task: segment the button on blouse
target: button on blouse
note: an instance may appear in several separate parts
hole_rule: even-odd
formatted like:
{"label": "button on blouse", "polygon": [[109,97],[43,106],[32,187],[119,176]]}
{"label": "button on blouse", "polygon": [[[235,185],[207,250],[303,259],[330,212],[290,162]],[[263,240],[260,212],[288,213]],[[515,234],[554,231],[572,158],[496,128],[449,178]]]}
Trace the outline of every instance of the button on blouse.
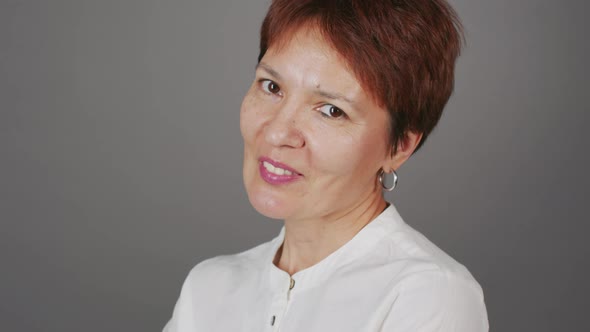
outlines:
{"label": "button on blouse", "polygon": [[320,262],[291,276],[273,264],[273,259],[284,238],[284,227],[275,239],[239,254],[216,257],[205,261],[194,267],[185,281],[171,318],[163,332],[215,331],[322,332],[330,331],[349,332],[370,331],[397,332],[478,332],[489,331],[482,289],[465,267],[454,260],[422,235],[404,223],[392,204],[384,212],[366,226],[350,241]]}

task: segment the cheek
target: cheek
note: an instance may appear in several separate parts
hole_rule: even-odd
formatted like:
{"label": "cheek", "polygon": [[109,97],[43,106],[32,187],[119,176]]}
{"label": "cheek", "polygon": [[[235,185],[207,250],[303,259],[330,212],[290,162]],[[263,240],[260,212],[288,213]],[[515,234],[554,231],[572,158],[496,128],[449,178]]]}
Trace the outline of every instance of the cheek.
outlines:
{"label": "cheek", "polygon": [[322,130],[316,130],[314,134],[307,141],[311,151],[313,167],[319,171],[324,172],[328,172],[339,176],[350,173],[358,162],[359,147],[358,140],[351,135],[343,134],[337,130],[332,130],[325,128]]}
{"label": "cheek", "polygon": [[257,116],[258,110],[257,103],[255,99],[248,93],[244,98],[242,102],[240,113],[240,127],[241,133],[245,143],[251,141],[255,137],[258,125],[259,117]]}
{"label": "cheek", "polygon": [[319,131],[310,147],[315,151],[315,167],[323,171],[328,171],[333,174],[340,176],[345,176],[358,175],[366,173],[370,175],[377,172],[385,158],[386,152],[386,148],[385,140],[379,132],[371,131],[341,133],[336,134],[332,131],[327,130]]}

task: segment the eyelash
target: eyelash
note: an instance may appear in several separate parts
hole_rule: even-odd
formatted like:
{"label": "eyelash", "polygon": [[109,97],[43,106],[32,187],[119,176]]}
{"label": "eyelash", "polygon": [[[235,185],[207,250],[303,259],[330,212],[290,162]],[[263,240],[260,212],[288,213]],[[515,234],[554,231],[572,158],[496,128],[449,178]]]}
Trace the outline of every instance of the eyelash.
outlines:
{"label": "eyelash", "polygon": [[[322,116],[322,117],[333,120],[339,120],[344,119],[348,117],[346,113],[343,110],[336,106],[331,104],[325,104],[316,108],[317,112],[318,110]],[[259,79],[258,83],[261,89],[265,94],[270,95],[276,95],[280,96],[282,95],[280,86],[275,82],[271,80],[267,79]],[[329,106],[328,112],[332,111],[332,108],[340,112],[342,116],[334,117],[320,110],[325,107]],[[278,90],[277,92],[272,92],[268,86],[271,84],[275,85]]]}
{"label": "eyelash", "polygon": [[[269,95],[281,95],[281,89],[279,85],[275,82],[271,80],[267,79],[260,79],[258,82],[260,87],[264,93],[268,94]],[[267,84],[270,85],[270,84],[274,84],[278,89],[278,91],[277,92],[273,92],[268,88]]]}
{"label": "eyelash", "polygon": [[[345,119],[348,117],[346,113],[343,110],[336,106],[331,104],[325,104],[321,106],[317,108],[316,108],[320,113],[323,117],[334,120],[338,120]],[[342,114],[340,116],[334,117],[326,113],[321,111],[321,109],[326,107],[328,106],[329,107],[327,111],[329,112],[333,109],[334,109],[340,112]]]}

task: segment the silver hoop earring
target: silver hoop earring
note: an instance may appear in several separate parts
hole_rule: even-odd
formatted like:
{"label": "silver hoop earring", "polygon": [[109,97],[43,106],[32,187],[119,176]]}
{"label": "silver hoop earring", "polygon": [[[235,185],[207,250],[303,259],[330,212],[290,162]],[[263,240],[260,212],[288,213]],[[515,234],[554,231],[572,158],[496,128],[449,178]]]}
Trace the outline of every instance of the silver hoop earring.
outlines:
{"label": "silver hoop earring", "polygon": [[389,192],[391,192],[396,187],[398,180],[398,176],[394,169],[392,172],[393,178],[393,183],[391,187],[387,187],[384,181],[385,181],[385,171],[382,169],[381,168],[378,178],[380,183],[383,189]]}

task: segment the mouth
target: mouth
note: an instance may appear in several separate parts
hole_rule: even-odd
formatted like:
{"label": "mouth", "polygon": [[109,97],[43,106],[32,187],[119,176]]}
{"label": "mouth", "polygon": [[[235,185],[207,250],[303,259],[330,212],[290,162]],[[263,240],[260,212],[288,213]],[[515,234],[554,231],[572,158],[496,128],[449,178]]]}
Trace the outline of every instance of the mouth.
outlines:
{"label": "mouth", "polygon": [[262,156],[259,160],[259,168],[261,176],[266,182],[273,184],[279,184],[288,183],[296,180],[302,177],[303,175],[287,165]]}

